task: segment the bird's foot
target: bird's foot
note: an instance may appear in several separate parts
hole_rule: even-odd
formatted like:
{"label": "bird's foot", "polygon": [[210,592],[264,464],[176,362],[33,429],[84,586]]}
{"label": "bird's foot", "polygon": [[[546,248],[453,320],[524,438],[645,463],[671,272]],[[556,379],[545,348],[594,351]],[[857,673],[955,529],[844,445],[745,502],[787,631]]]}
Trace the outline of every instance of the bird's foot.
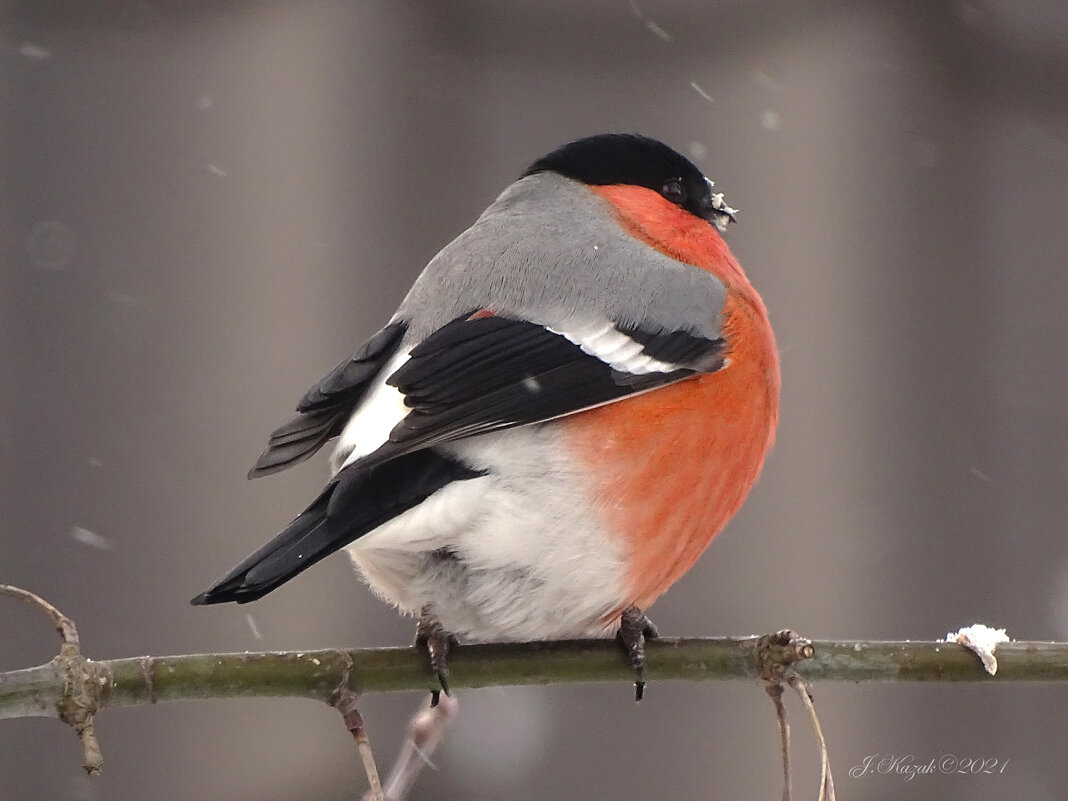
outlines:
{"label": "bird's foot", "polygon": [[436,707],[440,698],[440,692],[450,695],[449,683],[448,654],[451,646],[457,644],[456,637],[444,629],[441,623],[433,613],[430,604],[422,608],[416,631],[415,647],[425,647],[428,653],[431,670],[435,674],[441,689],[432,691],[431,706]]}
{"label": "bird's foot", "polygon": [[645,641],[657,638],[659,633],[655,626],[648,618],[643,611],[636,606],[632,605],[623,611],[620,620],[620,626],[617,636],[624,648],[628,658],[635,672],[635,702],[641,701],[644,695],[645,683]]}

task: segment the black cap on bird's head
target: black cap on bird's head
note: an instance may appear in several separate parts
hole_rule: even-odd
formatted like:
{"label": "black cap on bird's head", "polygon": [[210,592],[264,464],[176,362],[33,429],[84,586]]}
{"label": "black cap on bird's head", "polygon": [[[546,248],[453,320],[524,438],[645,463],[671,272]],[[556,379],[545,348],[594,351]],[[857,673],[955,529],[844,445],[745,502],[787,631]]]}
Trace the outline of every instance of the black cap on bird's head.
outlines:
{"label": "black cap on bird's head", "polygon": [[524,172],[523,177],[542,172],[553,172],[592,186],[615,185],[633,185],[653,190],[672,203],[709,222],[722,231],[728,223],[734,221],[736,211],[725,204],[722,194],[713,192],[713,185],[691,161],[660,141],[636,134],[602,134],[574,141],[561,147],[536,161]]}

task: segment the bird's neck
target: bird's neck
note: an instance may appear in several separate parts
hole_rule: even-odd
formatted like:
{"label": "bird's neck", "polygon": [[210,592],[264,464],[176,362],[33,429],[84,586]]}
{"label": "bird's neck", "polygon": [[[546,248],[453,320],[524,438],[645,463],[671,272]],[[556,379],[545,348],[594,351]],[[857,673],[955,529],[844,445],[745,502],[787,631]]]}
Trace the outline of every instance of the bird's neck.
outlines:
{"label": "bird's neck", "polygon": [[633,186],[611,185],[593,187],[593,191],[607,201],[615,211],[621,223],[632,236],[674,259],[709,272],[724,284],[728,293],[725,327],[729,345],[738,357],[745,351],[744,363],[751,369],[762,371],[770,393],[769,401],[772,433],[777,419],[779,387],[779,365],[775,341],[764,303],[749,281],[744,271],[714,226],[670,202],[652,190]]}
{"label": "bird's neck", "polygon": [[614,210],[622,226],[634,237],[676,260],[697,267],[713,274],[731,291],[759,300],[741,267],[714,226],[670,202],[654,191],[640,187],[621,185],[591,187],[594,193],[605,199]]}

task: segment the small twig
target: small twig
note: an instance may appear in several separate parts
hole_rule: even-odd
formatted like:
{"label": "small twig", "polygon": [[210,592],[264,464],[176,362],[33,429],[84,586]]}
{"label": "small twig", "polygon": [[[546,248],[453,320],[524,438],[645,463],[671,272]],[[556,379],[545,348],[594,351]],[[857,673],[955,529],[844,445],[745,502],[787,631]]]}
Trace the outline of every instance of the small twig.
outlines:
{"label": "small twig", "polygon": [[84,657],[80,649],[80,642],[75,623],[51,604],[32,592],[9,585],[0,585],[0,595],[19,599],[37,606],[50,617],[61,640],[60,653],[49,663],[63,683],[62,693],[55,701],[54,709],[57,717],[72,727],[79,738],[83,749],[83,766],[89,775],[97,775],[102,768],[103,760],[100,744],[95,732],[94,715],[99,709],[110,678],[107,669]]}
{"label": "small twig", "polygon": [[[442,741],[446,727],[456,716],[459,705],[455,696],[442,696],[434,707],[428,703],[420,707],[407,726],[405,741],[384,785],[386,798],[390,801],[400,801],[410,794],[419,775],[425,767],[434,767],[430,757]],[[370,801],[370,795],[364,797],[364,801]]]}
{"label": "small twig", "polygon": [[792,792],[791,785],[790,746],[790,732],[786,714],[786,709],[781,697],[784,691],[781,684],[768,684],[765,689],[774,702],[780,733],[780,741],[784,780],[783,801],[791,801]]}
{"label": "small twig", "polygon": [[342,716],[346,727],[355,741],[370,787],[370,796],[373,801],[386,801],[373,753],[369,741],[365,724],[357,707],[358,695],[342,684],[335,692],[330,704],[335,707]]}
{"label": "small twig", "polygon": [[10,585],[0,584],[0,595],[16,598],[32,604],[44,611],[52,620],[56,630],[64,645],[69,645],[77,648],[81,645],[76,627],[73,621],[61,612],[54,606],[39,596],[26,590]]}
{"label": "small twig", "polygon": [[[801,661],[813,658],[815,654],[811,641],[801,637],[791,630],[783,630],[774,634],[761,637],[756,642],[755,655],[758,675],[765,683],[765,688],[774,703],[779,726],[784,778],[783,801],[790,801],[792,794],[792,784],[789,745],[789,728],[782,699],[784,683],[797,689],[795,682],[800,680],[795,671],[795,665]],[[833,801],[833,789],[832,797],[826,801]],[[822,793],[819,799],[824,800]]]}
{"label": "small twig", "polygon": [[798,693],[808,712],[819,745],[821,764],[821,783],[818,801],[835,801],[835,794],[826,741],[807,685],[801,677],[794,675],[788,681],[789,685]]}

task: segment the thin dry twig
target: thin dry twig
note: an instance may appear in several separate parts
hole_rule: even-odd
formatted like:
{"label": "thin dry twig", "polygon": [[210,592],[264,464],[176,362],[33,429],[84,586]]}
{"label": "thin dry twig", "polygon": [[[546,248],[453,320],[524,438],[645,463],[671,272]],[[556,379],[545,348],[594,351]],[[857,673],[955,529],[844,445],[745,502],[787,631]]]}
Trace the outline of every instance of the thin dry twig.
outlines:
{"label": "thin dry twig", "polygon": [[95,731],[94,716],[100,707],[102,696],[108,684],[107,671],[81,654],[79,636],[74,622],[50,603],[32,592],[6,584],[0,586],[0,596],[12,597],[35,605],[49,616],[61,640],[60,652],[50,663],[64,682],[64,692],[55,704],[56,716],[72,727],[79,738],[83,749],[83,766],[89,775],[97,775],[102,768],[103,760],[100,744]]}
{"label": "thin dry twig", "polygon": [[355,741],[370,788],[370,796],[373,801],[386,801],[382,788],[378,770],[370,744],[365,724],[357,706],[359,695],[349,688],[353,664],[351,657],[347,657],[344,663],[341,679],[327,702],[341,714],[347,729]]}
{"label": "thin dry twig", "polygon": [[803,679],[796,674],[788,679],[788,683],[799,695],[808,712],[817,740],[820,752],[821,766],[821,783],[818,801],[835,801],[835,794],[826,741],[807,685]]}
{"label": "thin dry twig", "polygon": [[76,648],[80,646],[80,642],[76,627],[73,621],[50,603],[34,593],[11,585],[0,584],[0,595],[20,599],[38,607],[50,617],[64,645],[70,645]]}
{"label": "thin dry twig", "polygon": [[[791,630],[783,630],[771,635],[766,635],[758,639],[754,653],[759,677],[765,682],[765,688],[774,703],[779,726],[784,780],[783,801],[791,801],[792,791],[791,769],[789,748],[790,738],[785,706],[782,699],[785,684],[797,689],[796,681],[800,681],[794,666],[804,660],[813,658],[815,654],[811,641],[801,637]],[[833,801],[833,787],[832,796],[826,800],[821,792],[820,801]]]}
{"label": "thin dry twig", "polygon": [[[443,739],[445,730],[458,713],[459,703],[455,697],[442,695],[436,705],[431,706],[429,701],[418,709],[407,726],[405,741],[384,785],[386,798],[390,801],[400,801],[410,794],[422,770],[426,767],[434,767],[430,758]],[[366,795],[364,801],[371,801]]]}
{"label": "thin dry twig", "polygon": [[791,783],[790,748],[790,732],[786,714],[786,709],[782,699],[784,690],[781,684],[768,684],[765,688],[775,705],[777,720],[779,725],[781,753],[783,768],[784,787],[783,792],[783,801],[791,801],[792,792]]}
{"label": "thin dry twig", "polygon": [[369,741],[365,724],[357,707],[358,695],[344,686],[339,686],[331,703],[342,716],[346,727],[355,741],[360,758],[370,786],[370,796],[373,801],[386,801],[373,753]]}

